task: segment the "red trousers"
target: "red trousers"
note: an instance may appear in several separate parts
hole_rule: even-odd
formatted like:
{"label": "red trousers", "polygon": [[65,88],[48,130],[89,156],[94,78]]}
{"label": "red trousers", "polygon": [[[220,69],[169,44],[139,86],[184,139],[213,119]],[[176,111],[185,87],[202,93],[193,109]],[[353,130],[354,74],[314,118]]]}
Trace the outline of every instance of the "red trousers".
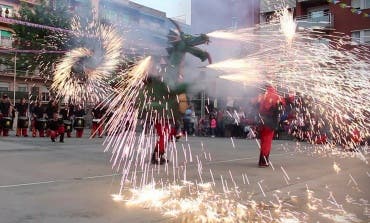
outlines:
{"label": "red trousers", "polygon": [[50,130],[50,138],[53,139],[54,139],[61,134],[64,134],[65,131],[64,126],[60,126],[57,130]]}
{"label": "red trousers", "polygon": [[0,137],[2,133],[3,136],[9,136],[9,130],[7,129],[3,129],[1,126],[0,129]]}
{"label": "red trousers", "polygon": [[27,128],[17,128],[16,136],[28,136],[27,132]]}
{"label": "red trousers", "polygon": [[[9,136],[9,129],[5,129],[3,128],[1,122],[0,125],[0,137],[1,135],[5,136]],[[4,116],[1,112],[0,114],[0,119],[1,121],[2,117],[6,117],[8,116]]]}
{"label": "red trousers", "polygon": [[32,128],[32,137],[36,137],[37,133],[37,131],[39,131],[39,135],[40,137],[44,137],[45,133],[45,130],[43,129],[36,129],[36,120],[32,120],[31,124]]}
{"label": "red trousers", "polygon": [[260,134],[261,148],[260,154],[265,157],[268,157],[270,153],[271,149],[272,142],[274,135],[274,130],[264,125],[263,125],[260,130]]}
{"label": "red trousers", "polygon": [[169,127],[168,125],[167,125],[162,128],[161,124],[156,126],[157,130],[158,138],[155,149],[155,152],[157,152],[160,154],[164,154],[167,146],[175,135],[176,135],[176,130],[173,126],[170,130]]}
{"label": "red trousers", "polygon": [[83,134],[83,128],[78,128],[80,129],[76,129],[76,138],[81,138]]}
{"label": "red trousers", "polygon": [[99,123],[93,122],[91,134],[93,139],[96,135],[97,132],[99,137],[101,137],[102,136],[102,132],[103,128],[102,123]]}

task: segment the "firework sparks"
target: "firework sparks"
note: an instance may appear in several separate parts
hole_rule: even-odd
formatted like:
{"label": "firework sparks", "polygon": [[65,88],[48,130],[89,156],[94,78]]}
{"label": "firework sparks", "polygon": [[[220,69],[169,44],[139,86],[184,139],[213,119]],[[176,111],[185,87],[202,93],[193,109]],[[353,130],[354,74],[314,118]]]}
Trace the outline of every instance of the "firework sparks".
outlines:
{"label": "firework sparks", "polygon": [[85,31],[75,19],[74,31],[77,37],[85,40],[87,46],[76,48],[69,51],[57,64],[55,69],[53,82],[51,89],[58,94],[56,96],[79,103],[86,101],[99,101],[112,92],[109,82],[110,75],[115,71],[120,61],[120,55],[122,48],[122,40],[114,28],[93,22]]}
{"label": "firework sparks", "polygon": [[[298,222],[306,220],[307,214],[295,211],[292,205],[285,203],[275,195],[278,202],[268,206],[249,199],[240,203],[242,196],[238,182],[229,169],[227,176],[210,171],[203,171],[202,157],[208,159],[201,142],[202,150],[199,154],[192,149],[186,137],[186,143],[181,145],[184,161],[178,160],[178,153],[174,140],[167,142],[167,156],[173,161],[162,166],[150,165],[147,160],[157,139],[154,133],[153,123],[162,122],[168,119],[168,103],[165,96],[159,100],[150,96],[153,92],[142,92],[145,85],[143,81],[147,78],[151,59],[147,58],[129,71],[120,75],[125,77],[116,90],[105,102],[111,115],[107,126],[108,136],[105,142],[106,150],[112,150],[111,160],[114,168],[118,171],[122,170],[122,182],[130,181],[132,187],[128,190],[125,184],[121,183],[120,193],[111,197],[116,201],[124,201],[128,206],[135,205],[159,211],[164,215],[179,218],[183,222],[251,222],[255,221],[268,222],[275,220],[282,222]],[[249,43],[258,38],[259,44],[265,48],[242,59],[232,60],[210,65],[209,68],[216,69],[235,76],[221,76],[223,78],[239,82],[255,83],[264,77],[273,83],[293,92],[299,92],[314,98],[318,111],[331,110],[325,117],[333,130],[337,126],[344,127],[343,123],[339,123],[336,119],[346,113],[360,114],[356,127],[362,130],[368,126],[361,111],[370,104],[364,100],[369,94],[367,90],[362,90],[368,77],[365,71],[369,68],[364,59],[357,55],[326,46],[319,47],[314,38],[306,33],[296,33],[296,25],[292,16],[283,13],[279,25],[279,31],[249,33],[252,29],[239,31],[232,33],[215,32],[210,36],[232,39],[236,38],[240,41]],[[264,200],[270,197],[269,186],[260,181],[253,183],[246,174],[242,174],[242,180],[244,185],[261,191]],[[313,212],[323,209],[325,202],[313,196],[314,192],[307,189],[307,208]],[[334,212],[323,217],[334,218],[344,212],[338,209],[339,205],[332,194],[327,201],[334,205],[336,209],[325,208]],[[155,101],[164,106],[163,110],[152,109],[144,112],[143,105],[149,105]],[[190,168],[194,168],[197,174],[195,182],[186,175]],[[285,169],[281,166],[284,179],[288,185],[291,180]],[[310,122],[322,125],[326,122],[314,119],[314,115],[309,115]],[[346,79],[350,74],[361,79],[352,83]],[[265,39],[260,37],[268,35],[275,36],[277,40]],[[144,127],[141,133],[135,132],[140,123]],[[292,194],[291,198],[294,202],[302,198]],[[234,138],[230,138],[231,144],[235,148]],[[336,63],[348,60],[355,63]],[[334,162],[334,170],[338,173],[338,167]],[[350,174],[351,181],[357,186],[356,182]],[[243,70],[248,70],[249,74],[243,74]],[[357,95],[353,95],[354,88]],[[343,75],[338,75],[339,70]],[[171,89],[167,88],[169,94]],[[143,117],[142,121],[137,119]]]}
{"label": "firework sparks", "polygon": [[[220,78],[242,83],[262,86],[262,82],[267,82],[277,87],[281,93],[295,92],[300,95],[295,97],[302,101],[298,113],[302,113],[304,121],[312,126],[309,136],[311,141],[320,141],[325,136],[331,143],[347,145],[348,149],[352,149],[358,152],[357,156],[366,162],[362,153],[356,147],[361,139],[370,137],[370,123],[368,117],[370,91],[368,86],[370,77],[368,72],[370,68],[369,57],[370,53],[368,48],[354,45],[343,36],[326,36],[317,31],[307,30],[296,32],[296,27],[292,15],[284,9],[278,18],[279,23],[273,24],[266,30],[262,27],[253,31],[249,29],[233,33],[225,32],[225,38],[243,42],[247,45],[252,45],[260,49],[241,59],[231,59],[210,65],[207,67],[224,73]],[[221,31],[213,34],[219,38],[224,38]],[[266,33],[275,38],[262,38]],[[319,43],[320,40],[330,41],[330,44]],[[345,50],[345,46],[351,46],[353,50]],[[275,25],[275,30],[270,27]]]}
{"label": "firework sparks", "polygon": [[293,18],[293,14],[289,12],[287,8],[286,8],[281,11],[280,19],[281,31],[284,35],[285,36],[288,43],[290,43],[292,42],[296,32],[297,27],[297,23],[295,22]]}
{"label": "firework sparks", "polygon": [[[237,201],[232,195],[232,193],[224,194],[218,194],[212,187],[212,183],[197,184],[189,183],[185,183],[182,185],[169,185],[165,187],[161,186],[157,188],[152,184],[145,186],[140,189],[131,189],[126,191],[124,195],[118,197],[123,197],[127,206],[136,205],[160,211],[166,216],[176,217],[183,222],[208,222],[212,223],[231,222],[255,222],[257,219],[262,222],[271,222],[271,220],[280,218],[288,220],[299,219],[299,216],[286,210],[282,205],[276,207],[267,206],[262,204],[258,204],[253,200],[249,200],[242,203]],[[115,199],[116,195],[112,195],[112,198]],[[269,209],[277,210],[272,212]],[[281,201],[277,198],[280,203]]]}

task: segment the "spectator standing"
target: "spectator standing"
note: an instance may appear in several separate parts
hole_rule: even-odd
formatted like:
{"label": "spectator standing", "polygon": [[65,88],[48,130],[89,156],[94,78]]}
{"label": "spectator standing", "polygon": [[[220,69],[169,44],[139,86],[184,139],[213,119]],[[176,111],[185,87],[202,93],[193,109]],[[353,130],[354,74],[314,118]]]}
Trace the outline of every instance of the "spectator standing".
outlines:
{"label": "spectator standing", "polygon": [[217,126],[217,122],[215,117],[213,116],[212,115],[210,123],[211,133],[211,137],[215,137],[215,134]]}

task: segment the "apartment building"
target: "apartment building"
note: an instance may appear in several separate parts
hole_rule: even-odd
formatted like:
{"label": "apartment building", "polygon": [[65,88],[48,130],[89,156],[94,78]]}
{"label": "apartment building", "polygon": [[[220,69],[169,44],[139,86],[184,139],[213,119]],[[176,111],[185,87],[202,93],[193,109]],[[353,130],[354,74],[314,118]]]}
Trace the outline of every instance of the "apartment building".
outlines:
{"label": "apartment building", "polygon": [[[127,0],[106,0],[102,1],[96,0],[67,0],[70,8],[77,14],[85,9],[83,8],[86,2],[90,1],[95,10],[102,21],[113,24],[120,29],[125,37],[125,52],[128,54],[143,55],[152,55],[160,57],[166,54],[165,48],[167,43],[167,35],[170,24],[165,13]],[[17,99],[31,95],[45,101],[49,100],[49,92],[48,87],[51,83],[51,80],[46,80],[38,75],[37,71],[13,69],[16,67],[16,54],[12,51],[13,47],[13,39],[14,33],[9,22],[4,22],[1,18],[14,18],[22,3],[33,5],[38,4],[39,0],[0,0],[0,59],[5,61],[0,61],[0,95],[7,92],[13,99],[13,95]],[[52,5],[54,0],[49,0]]]}
{"label": "apartment building", "polygon": [[[370,0],[342,0],[334,2],[329,2],[326,0],[297,0],[297,3],[295,13],[297,20],[301,25],[316,26],[321,26],[322,28],[326,28],[328,33],[339,32],[352,37],[354,42],[361,44],[370,44],[370,17],[364,17],[364,13],[370,13]],[[356,13],[352,11],[354,9],[359,10],[363,13]],[[347,7],[342,8],[344,3]]]}
{"label": "apartment building", "polygon": [[370,0],[334,0],[330,2],[327,0],[287,0],[277,1],[272,5],[270,0],[261,0],[261,21],[264,22],[268,21],[269,16],[273,14],[275,10],[281,9],[282,7],[286,7],[293,11],[299,28],[319,29],[327,33],[328,35],[340,33],[347,36],[351,36],[353,41],[359,44],[370,44],[370,17],[363,15],[370,14]]}

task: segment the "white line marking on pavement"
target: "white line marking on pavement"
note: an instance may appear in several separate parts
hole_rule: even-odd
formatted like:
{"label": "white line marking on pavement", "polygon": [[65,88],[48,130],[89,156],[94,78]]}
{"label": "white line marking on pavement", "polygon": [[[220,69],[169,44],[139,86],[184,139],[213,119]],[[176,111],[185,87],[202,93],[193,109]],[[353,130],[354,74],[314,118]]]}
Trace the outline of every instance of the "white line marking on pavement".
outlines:
{"label": "white line marking on pavement", "polygon": [[[58,183],[74,181],[81,180],[88,180],[102,178],[117,176],[123,174],[116,173],[114,174],[110,174],[93,176],[77,177],[66,179],[58,180],[44,181],[28,183],[17,184],[5,185],[0,185],[0,189],[7,188],[12,188],[30,186],[40,185],[47,184]],[[257,157],[246,157],[244,158],[232,159],[228,160],[224,160],[208,162],[207,161],[206,165],[210,165],[220,163],[225,163],[237,161],[254,159]],[[284,153],[280,154],[276,154],[273,156],[280,156],[285,155],[288,153]],[[187,167],[196,166],[194,165],[190,165]],[[143,172],[141,171],[136,171],[139,172]]]}

